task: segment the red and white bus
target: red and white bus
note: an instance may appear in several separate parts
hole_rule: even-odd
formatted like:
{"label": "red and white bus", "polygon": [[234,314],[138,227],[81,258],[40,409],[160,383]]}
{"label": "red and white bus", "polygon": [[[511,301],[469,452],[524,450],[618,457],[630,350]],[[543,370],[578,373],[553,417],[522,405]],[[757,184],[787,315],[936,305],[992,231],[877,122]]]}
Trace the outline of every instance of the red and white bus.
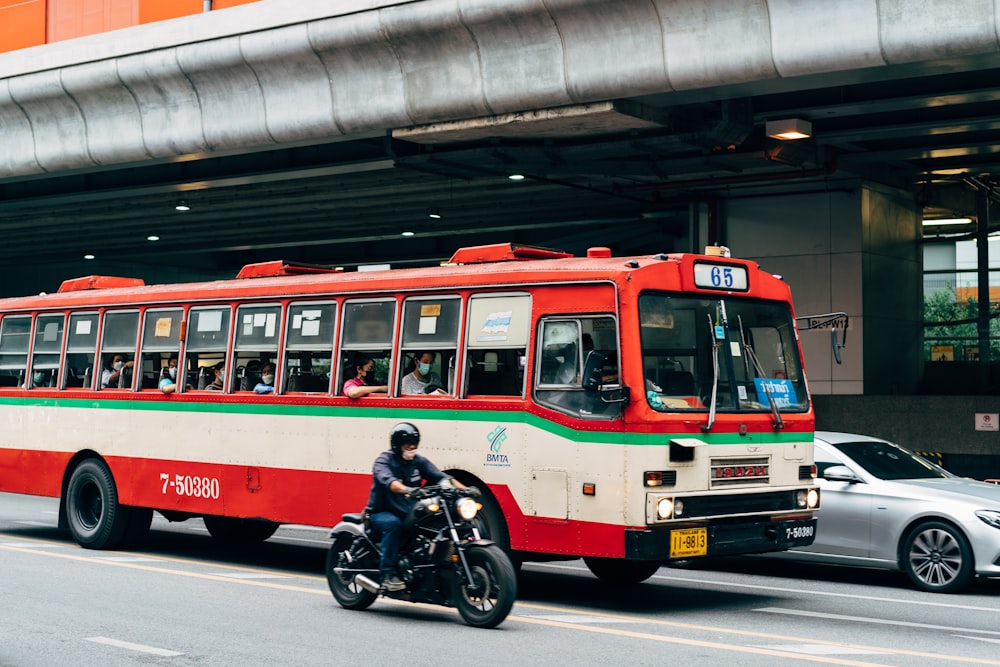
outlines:
{"label": "red and white bus", "polygon": [[[60,523],[85,547],[101,549],[136,543],[147,534],[154,509],[172,521],[201,516],[214,537],[225,540],[266,540],[282,522],[328,527],[365,504],[373,459],[385,448],[391,427],[403,419],[419,426],[424,453],[463,482],[484,489],[483,530],[522,560],[583,557],[596,575],[611,581],[641,581],[667,560],[779,550],[812,542],[820,494],[814,485],[812,445],[814,422],[788,285],[751,262],[722,253],[613,257],[606,248],[594,248],[583,258],[543,249],[503,244],[460,249],[446,266],[368,272],[329,271],[274,262],[246,266],[235,280],[145,286],[140,280],[95,276],[66,281],[56,294],[0,299],[0,491],[60,497]],[[401,381],[420,352],[431,352],[440,389],[428,395],[401,395]],[[370,368],[387,391],[352,400],[342,390],[359,366]],[[175,392],[159,390],[170,357],[180,360]],[[274,391],[256,394],[263,366],[275,365]],[[207,389],[217,370],[224,381],[219,392]]]}

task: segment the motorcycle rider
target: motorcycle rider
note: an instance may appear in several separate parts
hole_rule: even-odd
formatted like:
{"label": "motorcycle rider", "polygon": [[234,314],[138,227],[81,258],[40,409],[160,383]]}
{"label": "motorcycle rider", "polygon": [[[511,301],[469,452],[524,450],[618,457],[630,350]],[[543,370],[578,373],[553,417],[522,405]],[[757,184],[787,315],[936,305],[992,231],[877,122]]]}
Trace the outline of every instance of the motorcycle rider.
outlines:
{"label": "motorcycle rider", "polygon": [[449,479],[456,488],[465,489],[463,485],[438,469],[429,459],[415,453],[420,441],[420,431],[411,423],[402,422],[393,427],[390,434],[390,449],[383,452],[376,458],[373,467],[373,482],[366,508],[374,540],[381,538],[380,574],[382,587],[388,591],[397,591],[406,588],[397,571],[397,563],[403,523],[414,501],[410,499],[410,494],[424,483],[436,484]]}

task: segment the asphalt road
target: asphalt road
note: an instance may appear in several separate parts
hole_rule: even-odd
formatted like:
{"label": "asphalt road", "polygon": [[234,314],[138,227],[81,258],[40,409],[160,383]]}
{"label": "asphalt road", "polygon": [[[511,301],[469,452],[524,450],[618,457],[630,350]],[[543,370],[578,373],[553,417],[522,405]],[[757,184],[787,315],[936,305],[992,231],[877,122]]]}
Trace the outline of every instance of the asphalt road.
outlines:
{"label": "asphalt road", "polygon": [[268,542],[253,548],[226,548],[214,543],[199,520],[170,525],[157,515],[149,541],[141,550],[120,553],[83,550],[56,529],[56,500],[0,494],[0,666],[109,665],[447,665],[458,664],[519,665],[778,665],[812,663],[851,665],[1000,665],[1000,582],[982,581],[962,595],[945,596],[914,591],[902,575],[865,569],[826,567],[744,558],[685,569],[664,568],[644,585],[617,591],[601,585],[579,561],[526,565],[521,574],[519,599],[507,621],[494,631],[466,627],[454,609],[381,600],[364,613],[341,610],[328,591],[322,571],[327,543],[325,530],[285,526]]}

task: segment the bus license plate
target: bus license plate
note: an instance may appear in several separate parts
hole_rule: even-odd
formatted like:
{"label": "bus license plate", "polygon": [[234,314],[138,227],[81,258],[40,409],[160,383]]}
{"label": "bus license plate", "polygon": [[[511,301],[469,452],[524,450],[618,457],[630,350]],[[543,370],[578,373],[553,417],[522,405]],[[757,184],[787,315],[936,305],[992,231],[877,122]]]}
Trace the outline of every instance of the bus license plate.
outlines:
{"label": "bus license plate", "polygon": [[707,528],[696,528],[692,529],[684,529],[672,530],[670,536],[670,558],[685,558],[695,556],[703,556],[707,555]]}

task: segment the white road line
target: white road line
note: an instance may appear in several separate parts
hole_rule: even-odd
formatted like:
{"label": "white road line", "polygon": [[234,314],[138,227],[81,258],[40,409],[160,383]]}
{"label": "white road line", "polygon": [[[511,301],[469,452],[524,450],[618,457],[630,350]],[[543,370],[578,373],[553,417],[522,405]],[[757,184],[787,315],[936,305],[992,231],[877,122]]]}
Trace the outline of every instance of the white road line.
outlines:
{"label": "white road line", "polygon": [[50,528],[55,528],[58,527],[50,522],[45,522],[29,520],[21,520],[13,522],[22,525],[38,526]]}
{"label": "white road line", "polygon": [[[702,587],[708,585],[728,590],[737,588],[773,592],[795,593],[815,597],[819,596],[863,600],[879,601],[900,604],[1000,613],[1000,608],[992,607],[981,607],[959,604],[918,600],[904,600],[904,599],[832,592],[762,585],[715,581],[690,577],[655,575],[651,579],[669,582],[673,581],[696,584]],[[524,564],[541,568],[569,570],[580,573],[586,573],[590,571],[584,567],[544,563],[529,563]]]}
{"label": "white road line", "polygon": [[139,652],[152,654],[164,657],[174,657],[184,655],[183,653],[160,648],[142,645],[103,637],[92,637],[85,640],[97,643]]}
{"label": "white road line", "polygon": [[0,545],[30,549],[46,549],[50,548],[57,549],[66,548],[72,546],[67,544],[46,543],[24,542],[3,542],[5,543],[0,543]]}
{"label": "white road line", "polygon": [[852,647],[821,644],[783,644],[779,645],[755,645],[759,648],[797,653],[809,655],[822,655],[826,656],[841,655],[892,655],[889,652]]}
{"label": "white road line", "polygon": [[143,557],[123,556],[94,556],[94,560],[101,560],[106,561],[127,563],[142,562],[161,562],[156,559]]}
{"label": "white road line", "polygon": [[631,620],[620,618],[592,617],[574,614],[547,614],[543,615],[529,614],[520,614],[522,617],[567,623],[578,624],[631,624],[641,622],[641,619]]}
{"label": "white road line", "polygon": [[980,637],[961,635],[954,635],[957,637],[965,639],[977,640],[978,641],[993,643],[1000,643],[1000,639],[992,639],[984,637]]}
{"label": "white road line", "polygon": [[929,624],[845,615],[770,607],[766,608],[755,609],[754,611],[760,612],[837,620],[852,621],[880,625],[900,626],[927,629],[943,630],[953,632],[964,632],[1000,636],[1000,631],[993,631]]}

